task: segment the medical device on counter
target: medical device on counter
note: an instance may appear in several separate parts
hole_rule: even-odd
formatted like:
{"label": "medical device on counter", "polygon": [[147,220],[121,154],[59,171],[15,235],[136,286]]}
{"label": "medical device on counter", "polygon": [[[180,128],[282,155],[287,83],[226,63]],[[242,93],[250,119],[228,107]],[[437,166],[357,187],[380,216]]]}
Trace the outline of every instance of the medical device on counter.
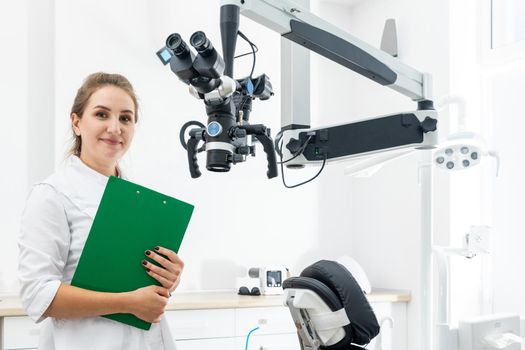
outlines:
{"label": "medical device on counter", "polygon": [[249,277],[254,278],[259,280],[259,288],[262,295],[276,295],[283,294],[283,281],[290,276],[288,276],[288,269],[284,267],[254,267],[249,269],[248,273]]}
{"label": "medical device on counter", "polygon": [[[280,158],[281,172],[285,163],[288,168],[301,168],[307,165],[321,165],[320,173],[327,162],[342,160],[388,151],[403,149],[426,149],[434,147],[437,142],[437,114],[433,107],[431,81],[431,75],[421,73],[389,54],[365,43],[316,16],[291,1],[279,0],[221,0],[220,23],[223,54],[224,59],[220,56],[204,33],[199,31],[190,36],[190,44],[198,53],[193,53],[177,32],[168,36],[165,46],[156,53],[164,64],[170,64],[171,69],[179,79],[189,86],[192,95],[204,101],[208,118],[206,126],[199,121],[192,121],[185,124],[180,133],[181,142],[187,150],[190,172],[194,179],[201,175],[197,161],[197,153],[207,151],[206,168],[211,171],[228,172],[233,164],[245,161],[248,155],[255,155],[255,140],[260,141],[267,156],[268,164],[267,178],[278,176],[275,149]],[[417,110],[364,119],[360,121],[332,126],[311,128],[309,112],[281,115],[281,128],[274,143],[266,126],[249,124],[249,118],[253,99],[265,100],[274,94],[268,76],[253,77],[253,68],[249,76],[239,79],[233,79],[233,70],[236,44],[238,35],[250,44],[255,63],[256,46],[239,29],[239,17],[241,13],[298,44],[350,69],[382,85],[390,87],[417,102]],[[186,128],[192,125],[198,126],[190,130],[188,142],[184,140]]]}

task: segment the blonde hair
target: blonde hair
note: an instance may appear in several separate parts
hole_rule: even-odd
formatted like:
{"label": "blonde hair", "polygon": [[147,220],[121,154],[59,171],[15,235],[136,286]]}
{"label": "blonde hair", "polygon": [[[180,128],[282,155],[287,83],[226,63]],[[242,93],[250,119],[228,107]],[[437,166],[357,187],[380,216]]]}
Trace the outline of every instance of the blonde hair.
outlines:
{"label": "blonde hair", "polygon": [[[113,86],[123,89],[131,98],[135,107],[135,124],[138,120],[138,101],[132,85],[127,78],[119,74],[111,74],[102,72],[98,72],[89,75],[84,81],[82,85],[78,90],[71,109],[70,116],[74,113],[80,118],[81,118],[92,94],[102,87],[108,86]],[[73,155],[80,156],[81,150],[81,136],[76,135],[72,127],[72,145],[66,155]]]}

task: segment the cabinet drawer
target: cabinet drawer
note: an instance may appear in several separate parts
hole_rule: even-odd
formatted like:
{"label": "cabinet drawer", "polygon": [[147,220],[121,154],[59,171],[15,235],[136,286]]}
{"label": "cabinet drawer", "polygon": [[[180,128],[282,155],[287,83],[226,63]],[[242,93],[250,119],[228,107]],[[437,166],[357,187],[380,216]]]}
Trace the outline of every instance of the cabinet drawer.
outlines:
{"label": "cabinet drawer", "polygon": [[[401,303],[377,302],[375,303],[370,303],[373,309],[379,322],[382,323],[381,332],[381,341],[382,349],[406,349],[408,341],[407,332],[407,303]],[[376,337],[367,348],[375,348],[376,344],[375,343],[379,341],[379,337]],[[390,323],[385,320],[390,317],[393,321],[392,329]]]}
{"label": "cabinet drawer", "polygon": [[[249,350],[300,350],[300,345],[297,334],[295,333],[293,334],[265,335],[261,336],[250,336],[248,347]],[[245,349],[245,343],[246,339],[238,337],[238,343],[236,349]]]}
{"label": "cabinet drawer", "polygon": [[222,337],[234,337],[235,314],[233,309],[218,309],[216,310],[191,310],[169,311],[165,314],[168,321],[174,338],[178,340],[187,339]]}
{"label": "cabinet drawer", "polygon": [[245,337],[250,330],[258,326],[261,327],[252,334],[257,335],[287,333],[296,333],[296,329],[292,317],[287,307],[264,307],[264,308],[236,309],[235,335]]}
{"label": "cabinet drawer", "polygon": [[216,339],[188,340],[177,341],[177,350],[203,350],[207,349],[220,350],[241,350],[241,348],[236,345],[236,338],[218,338]]}
{"label": "cabinet drawer", "polygon": [[29,317],[6,317],[4,320],[4,347],[6,350],[17,349],[37,348],[39,339],[40,325],[35,324]]}

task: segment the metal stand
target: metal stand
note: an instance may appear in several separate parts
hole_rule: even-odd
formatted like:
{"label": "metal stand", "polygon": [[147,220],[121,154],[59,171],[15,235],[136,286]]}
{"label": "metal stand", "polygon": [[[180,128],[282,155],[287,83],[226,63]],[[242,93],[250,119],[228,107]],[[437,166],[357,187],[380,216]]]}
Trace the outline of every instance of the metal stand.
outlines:
{"label": "metal stand", "polygon": [[432,346],[432,276],[432,248],[433,236],[432,203],[432,186],[433,182],[432,169],[432,150],[424,150],[419,168],[419,176],[421,215],[421,269],[420,273],[421,285],[421,290],[420,295],[421,299],[421,310],[420,349],[425,350],[431,350]]}

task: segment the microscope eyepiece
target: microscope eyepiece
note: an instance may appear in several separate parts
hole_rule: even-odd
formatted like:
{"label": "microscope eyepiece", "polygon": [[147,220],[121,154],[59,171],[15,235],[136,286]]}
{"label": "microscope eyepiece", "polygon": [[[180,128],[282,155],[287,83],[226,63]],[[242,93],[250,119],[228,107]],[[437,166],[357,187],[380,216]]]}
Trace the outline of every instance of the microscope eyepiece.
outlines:
{"label": "microscope eyepiece", "polygon": [[166,40],[166,47],[167,47],[173,51],[175,55],[180,57],[185,55],[190,52],[189,51],[188,47],[184,41],[178,33],[174,33],[170,35],[169,35]]}
{"label": "microscope eyepiece", "polygon": [[198,32],[193,33],[191,37],[190,38],[190,43],[196,50],[199,54],[203,56],[207,56],[213,52],[214,51],[214,47],[206,36],[204,32],[200,31],[196,31]]}

